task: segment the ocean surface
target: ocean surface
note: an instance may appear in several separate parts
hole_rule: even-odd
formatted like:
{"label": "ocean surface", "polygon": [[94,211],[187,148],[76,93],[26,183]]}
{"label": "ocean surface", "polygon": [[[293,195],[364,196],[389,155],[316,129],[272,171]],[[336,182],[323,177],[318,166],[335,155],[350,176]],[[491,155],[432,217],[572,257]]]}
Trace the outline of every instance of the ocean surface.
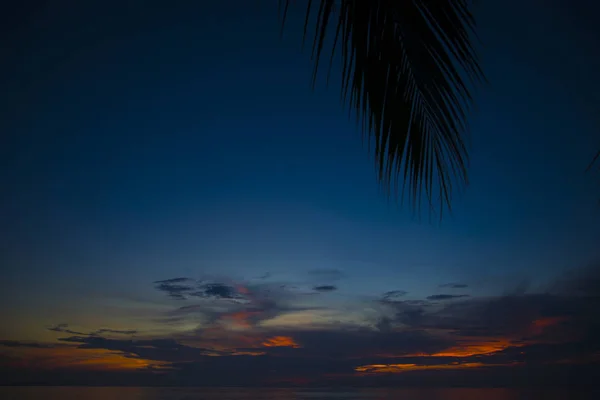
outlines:
{"label": "ocean surface", "polygon": [[549,390],[495,389],[373,389],[333,390],[313,389],[309,390],[287,389],[241,389],[167,388],[79,387],[0,387],[0,399],[5,400],[68,400],[72,399],[83,400],[243,400],[312,400],[345,399],[359,400],[363,399],[376,400],[392,399],[405,400],[526,400],[533,399],[556,400],[560,399],[577,400],[599,399],[598,392],[547,389]]}

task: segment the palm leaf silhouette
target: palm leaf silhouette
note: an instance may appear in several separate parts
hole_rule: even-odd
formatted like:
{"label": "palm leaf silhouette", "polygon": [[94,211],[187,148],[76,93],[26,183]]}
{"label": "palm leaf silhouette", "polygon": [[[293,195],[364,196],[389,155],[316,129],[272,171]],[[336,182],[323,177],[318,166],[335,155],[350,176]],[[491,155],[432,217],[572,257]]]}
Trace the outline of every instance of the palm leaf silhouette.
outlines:
{"label": "palm leaf silhouette", "polygon": [[[350,109],[356,113],[357,121],[373,148],[380,183],[387,194],[409,199],[413,212],[420,213],[424,195],[430,216],[439,211],[440,219],[445,208],[451,211],[451,200],[455,186],[464,187],[468,182],[467,168],[468,154],[464,139],[467,127],[466,113],[472,101],[469,85],[484,78],[470,38],[475,25],[468,0],[323,0],[316,2],[307,0],[304,28],[304,39],[308,35],[309,25],[314,20],[312,55],[314,62],[313,85],[316,79],[323,48],[328,39],[333,41],[329,69],[335,55],[341,54],[342,99]],[[292,0],[279,0],[283,16],[282,28]],[[397,190],[401,181],[402,191]]]}
{"label": "palm leaf silhouette", "polygon": [[[587,168],[586,167],[586,172],[591,172],[593,171],[597,173],[600,172],[600,151],[598,151],[592,159]],[[599,205],[600,204],[600,200],[598,200]]]}

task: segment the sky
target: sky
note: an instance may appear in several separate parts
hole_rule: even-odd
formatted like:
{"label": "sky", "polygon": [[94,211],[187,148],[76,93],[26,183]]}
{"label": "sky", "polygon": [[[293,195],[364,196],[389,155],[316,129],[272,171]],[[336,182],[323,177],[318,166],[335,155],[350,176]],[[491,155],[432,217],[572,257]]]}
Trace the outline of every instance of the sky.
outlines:
{"label": "sky", "polygon": [[593,18],[599,6],[590,1],[542,0],[479,2],[476,9],[481,62],[489,82],[477,88],[469,138],[469,187],[453,200],[453,214],[439,223],[418,219],[386,198],[378,186],[372,158],[339,98],[339,83],[310,85],[312,67],[309,52],[301,50],[303,7],[292,9],[282,37],[275,1],[163,2],[29,2],[2,6],[0,27],[4,62],[0,66],[0,179],[0,383],[231,385],[368,385],[440,383],[480,385],[553,379],[557,383],[597,374],[599,361],[600,223],[598,176],[584,171],[600,145],[600,85],[594,76],[600,65],[596,49],[600,34]]}

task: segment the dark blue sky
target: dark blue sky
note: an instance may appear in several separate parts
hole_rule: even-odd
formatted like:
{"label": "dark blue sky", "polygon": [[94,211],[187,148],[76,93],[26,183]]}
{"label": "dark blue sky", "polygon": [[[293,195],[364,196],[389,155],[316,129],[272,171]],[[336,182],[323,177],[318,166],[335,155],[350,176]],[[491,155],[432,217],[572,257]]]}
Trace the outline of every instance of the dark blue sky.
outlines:
{"label": "dark blue sky", "polygon": [[[344,278],[332,304],[342,304],[346,297],[375,295],[400,288],[416,298],[435,294],[439,283],[458,281],[472,284],[471,295],[489,295],[508,290],[526,278],[534,279],[534,290],[568,269],[584,267],[600,257],[597,245],[600,234],[597,181],[583,170],[600,145],[598,113],[600,86],[594,78],[600,64],[595,45],[599,36],[587,1],[506,1],[480,5],[477,10],[482,62],[490,84],[478,89],[472,121],[470,187],[453,202],[454,214],[439,225],[414,220],[407,209],[397,209],[380,193],[371,159],[355,127],[340,104],[337,84],[310,91],[311,64],[308,52],[300,52],[302,10],[293,10],[284,37],[280,38],[276,6],[270,2],[169,2],[167,7],[154,2],[123,2],[118,10],[106,2],[63,3],[4,13],[1,76],[0,145],[2,189],[0,208],[3,268],[1,317],[12,322],[0,330],[1,337],[45,338],[35,327],[68,320],[83,326],[97,325],[103,318],[90,316],[110,304],[148,297],[152,281],[179,276],[216,276],[223,279],[248,280],[268,272],[279,281],[313,284],[305,272],[317,269],[343,270]],[[117,321],[123,316],[114,312],[105,318]]]}

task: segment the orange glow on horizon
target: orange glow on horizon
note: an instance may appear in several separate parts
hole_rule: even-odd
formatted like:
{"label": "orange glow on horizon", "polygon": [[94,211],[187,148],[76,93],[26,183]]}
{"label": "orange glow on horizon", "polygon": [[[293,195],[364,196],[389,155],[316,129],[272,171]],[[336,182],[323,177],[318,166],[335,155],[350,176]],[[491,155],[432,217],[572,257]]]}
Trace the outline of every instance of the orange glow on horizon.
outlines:
{"label": "orange glow on horizon", "polygon": [[284,336],[277,336],[266,339],[262,344],[263,346],[268,347],[286,347],[299,348],[300,346],[296,343],[292,337]]}
{"label": "orange glow on horizon", "polygon": [[102,349],[85,349],[74,347],[66,347],[42,348],[27,348],[13,349],[9,352],[10,360],[9,365],[18,368],[49,369],[76,369],[98,371],[131,371],[148,368],[164,369],[169,367],[169,363],[159,362],[132,356],[126,356],[121,352]]}

